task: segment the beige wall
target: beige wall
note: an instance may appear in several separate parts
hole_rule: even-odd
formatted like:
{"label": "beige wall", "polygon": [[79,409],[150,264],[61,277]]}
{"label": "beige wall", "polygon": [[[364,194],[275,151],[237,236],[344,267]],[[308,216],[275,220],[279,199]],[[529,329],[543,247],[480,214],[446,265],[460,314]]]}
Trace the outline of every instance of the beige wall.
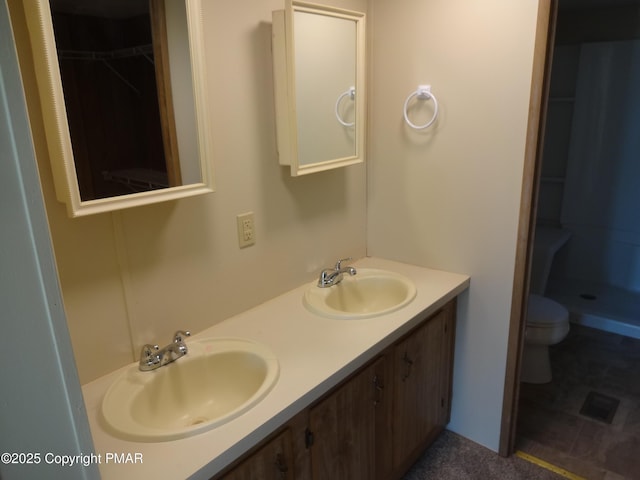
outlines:
{"label": "beige wall", "polygon": [[[284,7],[279,0],[203,1],[210,105],[213,121],[212,132],[217,192],[209,195],[85,218],[69,219],[55,197],[32,73],[24,64],[23,76],[28,93],[38,160],[70,333],[81,382],[85,383],[134,360],[143,343],[168,343],[176,329],[200,330],[315,278],[320,269],[345,256],[361,257],[365,255],[366,189],[365,169],[362,165],[291,179],[288,168],[280,167],[276,156],[271,57],[271,11]],[[254,247],[238,249],[235,215],[248,211],[254,211],[257,241]],[[19,0],[10,0],[19,47],[23,47],[26,37]],[[355,10],[366,11],[366,0],[344,0],[331,2]]]}
{"label": "beige wall", "polygon": [[[373,1],[368,24],[373,29],[368,171],[368,254],[471,275],[471,289],[460,301],[451,429],[497,451],[498,447],[518,219],[538,0],[404,0],[399,2]],[[440,114],[434,127],[420,133],[405,126],[402,115],[403,102],[421,84],[431,84],[440,105]],[[424,123],[427,107],[414,112],[414,123]]]}
{"label": "beige wall", "polygon": [[[208,0],[204,2],[213,131],[217,191],[211,195],[71,221],[55,200],[41,124],[34,118],[34,136],[76,361],[83,383],[134,360],[142,342],[166,343],[176,328],[200,330],[315,277],[319,269],[341,256],[369,254],[473,275],[470,290],[460,301],[454,387],[453,418],[449,428],[496,450],[498,444],[512,282],[537,0],[347,0],[330,2],[364,12],[370,2],[368,28],[372,34],[367,174],[363,165],[292,179],[287,169],[278,166],[275,151],[270,46],[271,10],[282,7],[279,0]],[[423,133],[411,131],[402,123],[403,100],[421,83],[431,83],[442,111],[433,129]],[[257,245],[241,251],[236,245],[235,215],[249,210],[256,212]],[[30,72],[24,71],[27,87],[34,91]],[[37,107],[37,96],[29,95],[30,107]],[[25,40],[18,24],[17,38]]]}

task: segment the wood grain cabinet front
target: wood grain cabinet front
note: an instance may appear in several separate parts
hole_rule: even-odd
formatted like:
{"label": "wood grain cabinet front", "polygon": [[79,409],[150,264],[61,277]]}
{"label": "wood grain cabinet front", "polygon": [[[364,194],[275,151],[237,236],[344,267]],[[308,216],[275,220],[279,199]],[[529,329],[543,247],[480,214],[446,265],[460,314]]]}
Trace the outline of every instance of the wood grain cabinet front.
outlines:
{"label": "wood grain cabinet front", "polygon": [[286,429],[284,431],[262,445],[259,449],[243,460],[231,470],[221,476],[213,477],[222,480],[294,480],[294,470],[291,443],[291,434],[290,430]]}
{"label": "wood grain cabinet front", "polygon": [[452,365],[453,359],[453,305],[449,304],[395,345],[393,349],[394,370],[393,387],[394,394],[392,424],[393,437],[392,445],[394,470],[398,476],[406,471],[445,427],[449,420]]}
{"label": "wood grain cabinet front", "polygon": [[311,476],[312,480],[327,479],[342,480],[387,478],[382,474],[390,467],[385,464],[385,455],[378,455],[378,438],[383,438],[388,424],[388,412],[387,405],[391,405],[389,391],[385,390],[387,358],[381,357],[363,369],[330,395],[310,409],[309,420],[309,431],[312,436],[310,448]]}
{"label": "wood grain cabinet front", "polygon": [[401,478],[449,422],[450,414],[454,348],[456,299],[426,318],[414,329],[318,401],[295,416],[280,434],[267,441],[226,474],[214,478],[228,480],[389,480]]}

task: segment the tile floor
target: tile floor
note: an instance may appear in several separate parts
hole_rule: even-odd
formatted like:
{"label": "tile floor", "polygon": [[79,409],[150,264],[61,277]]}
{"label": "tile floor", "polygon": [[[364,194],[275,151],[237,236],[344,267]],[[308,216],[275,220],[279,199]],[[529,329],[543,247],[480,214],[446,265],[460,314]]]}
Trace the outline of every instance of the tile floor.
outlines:
{"label": "tile floor", "polygon": [[[640,480],[640,340],[579,325],[572,324],[570,333],[564,341],[550,349],[553,374],[552,382],[544,385],[522,384],[520,394],[517,449],[521,450],[587,479],[592,480]],[[592,391],[619,399],[620,403],[610,424],[584,416],[579,413],[587,396]]]}

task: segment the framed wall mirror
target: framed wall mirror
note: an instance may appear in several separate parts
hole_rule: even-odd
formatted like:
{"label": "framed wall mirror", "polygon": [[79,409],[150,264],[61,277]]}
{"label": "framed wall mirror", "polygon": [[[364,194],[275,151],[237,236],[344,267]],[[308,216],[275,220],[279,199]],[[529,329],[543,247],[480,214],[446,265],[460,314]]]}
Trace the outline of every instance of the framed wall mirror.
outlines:
{"label": "framed wall mirror", "polygon": [[273,52],[278,156],[280,164],[290,166],[292,177],[364,162],[364,146],[366,92],[365,79],[365,14],[357,12],[292,0],[286,0],[285,9],[273,12]]}
{"label": "framed wall mirror", "polygon": [[201,0],[119,0],[97,1],[75,0],[35,0],[24,3],[57,199],[66,204],[69,216],[73,217],[110,211],[211,192],[214,188],[206,94],[206,84],[203,51]]}

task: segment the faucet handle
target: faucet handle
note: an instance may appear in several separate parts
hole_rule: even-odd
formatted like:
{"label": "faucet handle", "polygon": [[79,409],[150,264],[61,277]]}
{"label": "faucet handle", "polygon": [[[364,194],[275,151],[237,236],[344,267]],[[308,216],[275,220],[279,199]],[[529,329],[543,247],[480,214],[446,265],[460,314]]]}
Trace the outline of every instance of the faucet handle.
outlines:
{"label": "faucet handle", "polygon": [[142,347],[141,356],[149,357],[159,350],[160,346],[156,344],[156,345],[147,344]]}
{"label": "faucet handle", "polygon": [[139,369],[145,371],[153,369],[156,365],[160,364],[161,360],[159,353],[159,347],[160,346],[156,345],[147,344],[142,347],[140,356],[139,365]]}
{"label": "faucet handle", "polygon": [[342,262],[349,261],[353,260],[352,259],[352,257],[346,257],[348,258],[344,258],[337,261],[335,265],[335,270],[340,270],[342,267]]}
{"label": "faucet handle", "polygon": [[175,332],[174,337],[174,343],[180,343],[184,341],[185,337],[189,337],[191,335],[190,331],[187,331],[179,330]]}

